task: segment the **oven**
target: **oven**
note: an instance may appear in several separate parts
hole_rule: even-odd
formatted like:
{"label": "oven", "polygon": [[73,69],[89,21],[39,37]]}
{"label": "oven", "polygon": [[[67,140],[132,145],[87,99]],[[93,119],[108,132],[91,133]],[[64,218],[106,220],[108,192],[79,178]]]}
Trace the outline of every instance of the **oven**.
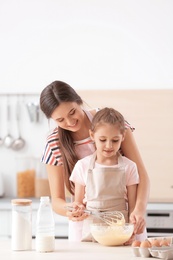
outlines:
{"label": "oven", "polygon": [[173,204],[171,203],[148,203],[147,207],[146,216],[146,225],[147,229],[148,237],[162,236],[173,236]]}

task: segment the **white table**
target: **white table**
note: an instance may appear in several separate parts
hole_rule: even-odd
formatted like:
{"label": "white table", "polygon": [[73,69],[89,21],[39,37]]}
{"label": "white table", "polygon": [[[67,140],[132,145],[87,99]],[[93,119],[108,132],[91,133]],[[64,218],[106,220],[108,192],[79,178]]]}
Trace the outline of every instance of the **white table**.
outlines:
{"label": "white table", "polygon": [[[5,260],[5,259],[16,260],[73,260],[128,260],[145,260],[141,257],[134,257],[130,246],[123,246],[111,247],[103,246],[97,243],[89,242],[70,242],[66,239],[55,239],[55,251],[50,253],[40,253],[35,251],[35,241],[33,238],[32,245],[32,251],[11,251],[11,240],[6,238],[0,240],[0,259]],[[147,259],[152,259],[150,258],[144,258]]]}

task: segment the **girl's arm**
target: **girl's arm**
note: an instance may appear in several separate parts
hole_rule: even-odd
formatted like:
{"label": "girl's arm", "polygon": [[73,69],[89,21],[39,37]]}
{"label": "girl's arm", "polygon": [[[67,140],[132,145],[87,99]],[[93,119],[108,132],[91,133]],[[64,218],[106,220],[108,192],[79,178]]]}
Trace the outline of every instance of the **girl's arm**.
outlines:
{"label": "girl's arm", "polygon": [[83,204],[84,197],[85,193],[85,186],[82,185],[78,183],[75,183],[75,202],[82,204]]}
{"label": "girl's arm", "polygon": [[121,146],[123,154],[128,158],[136,163],[138,170],[140,181],[140,182],[137,188],[137,193],[136,204],[134,209],[131,215],[131,219],[132,221],[137,223],[136,227],[140,233],[144,230],[145,224],[145,216],[147,203],[149,195],[150,187],[150,183],[148,175],[143,162],[137,146],[132,132],[130,129],[127,129],[124,141],[122,142],[122,146]]}

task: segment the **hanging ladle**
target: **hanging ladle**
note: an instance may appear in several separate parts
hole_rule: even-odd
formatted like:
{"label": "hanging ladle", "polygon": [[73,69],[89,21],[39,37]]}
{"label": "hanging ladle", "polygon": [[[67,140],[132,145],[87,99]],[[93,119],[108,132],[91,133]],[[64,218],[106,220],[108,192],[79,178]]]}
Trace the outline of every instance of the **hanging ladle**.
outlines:
{"label": "hanging ladle", "polygon": [[10,106],[8,101],[7,103],[7,129],[8,131],[6,137],[4,139],[4,145],[8,148],[10,148],[13,142],[13,138],[10,133],[10,115],[11,117],[10,112]]}
{"label": "hanging ladle", "polygon": [[19,135],[17,139],[14,140],[11,147],[12,149],[17,151],[18,150],[22,149],[25,145],[25,140],[21,137],[20,128],[20,105],[18,100],[17,99],[16,110],[16,118],[18,131],[18,135]]}

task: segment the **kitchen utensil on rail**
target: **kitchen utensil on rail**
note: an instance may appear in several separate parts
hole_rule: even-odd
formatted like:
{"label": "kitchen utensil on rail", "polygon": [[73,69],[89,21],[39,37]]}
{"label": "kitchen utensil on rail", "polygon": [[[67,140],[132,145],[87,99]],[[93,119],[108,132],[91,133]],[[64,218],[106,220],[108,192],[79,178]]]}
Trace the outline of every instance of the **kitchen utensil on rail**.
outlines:
{"label": "kitchen utensil on rail", "polygon": [[29,117],[31,122],[39,122],[39,105],[36,103],[32,102],[28,102],[26,105],[28,111]]}
{"label": "kitchen utensil on rail", "polygon": [[21,137],[20,126],[20,106],[19,101],[17,101],[16,108],[16,118],[17,124],[18,134],[18,138],[14,140],[11,146],[12,149],[17,151],[18,150],[22,149],[25,145],[25,140]]}
{"label": "kitchen utensil on rail", "polygon": [[[98,218],[105,223],[110,226],[119,225],[123,226],[125,223],[125,219],[123,214],[119,211],[104,211],[100,212],[96,211],[84,210],[84,212],[97,218]],[[75,208],[67,206],[69,207],[66,207],[67,209],[71,211]]]}
{"label": "kitchen utensil on rail", "polygon": [[7,134],[5,138],[4,139],[4,145],[8,148],[10,148],[13,142],[13,138],[10,133],[10,124],[11,116],[10,105],[8,101],[7,102]]}

